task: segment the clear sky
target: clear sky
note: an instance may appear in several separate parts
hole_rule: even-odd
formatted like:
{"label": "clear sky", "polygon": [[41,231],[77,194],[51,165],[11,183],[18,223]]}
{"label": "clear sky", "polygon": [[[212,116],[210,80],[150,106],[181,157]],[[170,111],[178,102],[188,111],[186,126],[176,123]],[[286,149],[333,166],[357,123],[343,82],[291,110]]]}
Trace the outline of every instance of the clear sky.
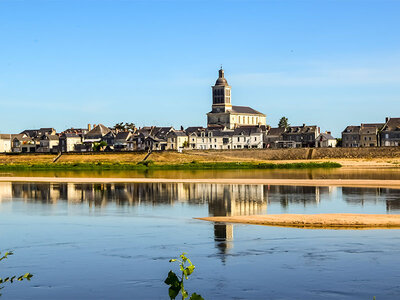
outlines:
{"label": "clear sky", "polygon": [[336,137],[348,125],[370,122],[383,122],[386,116],[400,117],[400,1],[323,0],[307,1],[204,1],[62,0],[0,0],[0,133],[16,133],[28,128],[53,127],[59,131],[71,127],[86,127],[88,123],[102,123],[110,127],[119,121],[133,122],[138,125],[206,126],[206,113],[211,109],[211,87],[217,78],[219,65],[223,64],[228,82],[232,87],[232,101],[234,105],[250,106],[266,114],[268,124],[275,127],[281,116],[287,116],[291,125],[311,124],[320,126],[322,130],[331,130]]}

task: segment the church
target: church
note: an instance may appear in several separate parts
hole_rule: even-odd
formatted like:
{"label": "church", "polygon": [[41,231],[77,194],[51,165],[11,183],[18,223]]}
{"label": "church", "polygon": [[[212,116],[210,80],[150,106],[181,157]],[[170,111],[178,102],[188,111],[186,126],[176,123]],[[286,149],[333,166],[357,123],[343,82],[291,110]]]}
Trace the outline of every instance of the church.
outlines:
{"label": "church", "polygon": [[227,81],[224,76],[224,71],[221,66],[219,72],[219,76],[214,86],[212,86],[212,111],[207,114],[207,124],[209,129],[234,129],[238,127],[249,126],[259,126],[266,125],[266,115],[246,106],[232,106],[231,101],[231,86],[229,86]]}

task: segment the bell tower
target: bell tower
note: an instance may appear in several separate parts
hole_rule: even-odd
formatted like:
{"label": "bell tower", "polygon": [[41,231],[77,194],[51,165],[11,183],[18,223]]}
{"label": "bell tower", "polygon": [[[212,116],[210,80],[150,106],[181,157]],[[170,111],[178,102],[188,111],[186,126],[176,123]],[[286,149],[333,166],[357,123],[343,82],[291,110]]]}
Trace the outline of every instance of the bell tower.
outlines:
{"label": "bell tower", "polygon": [[227,111],[232,109],[231,100],[231,86],[229,86],[227,81],[224,77],[224,71],[221,65],[221,69],[219,71],[219,76],[214,86],[212,86],[212,97],[213,101],[212,106],[212,112],[218,113],[219,112],[227,112]]}

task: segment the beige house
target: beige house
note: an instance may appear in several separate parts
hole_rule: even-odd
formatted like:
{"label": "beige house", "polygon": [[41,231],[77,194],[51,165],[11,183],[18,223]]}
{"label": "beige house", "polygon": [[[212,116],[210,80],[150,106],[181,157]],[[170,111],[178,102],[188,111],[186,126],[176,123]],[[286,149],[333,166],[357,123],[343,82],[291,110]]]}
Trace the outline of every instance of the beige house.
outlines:
{"label": "beige house", "polygon": [[75,133],[64,133],[60,135],[59,146],[61,152],[71,152],[76,151],[76,147],[75,146],[79,144],[82,144],[82,136]]}
{"label": "beige house", "polygon": [[0,134],[0,153],[12,152],[12,135],[10,134]]}
{"label": "beige house", "polygon": [[317,138],[316,140],[315,147],[325,148],[332,147],[336,147],[337,141],[331,134],[331,132],[324,132],[326,133],[321,133]]}
{"label": "beige house", "polygon": [[263,133],[261,129],[257,127],[244,127],[242,128],[237,128],[233,130],[204,130],[200,132],[193,132],[189,137],[189,142],[190,148],[203,150],[208,149],[226,149],[224,150],[233,149],[258,148],[263,148]]}
{"label": "beige house", "polygon": [[167,149],[170,150],[182,150],[188,143],[188,137],[184,131],[180,130],[171,130],[167,135]]}
{"label": "beige house", "polygon": [[212,97],[213,101],[212,106],[212,111],[207,114],[207,120],[208,128],[213,129],[234,129],[239,126],[249,126],[266,125],[266,115],[246,106],[232,106],[231,101],[231,86],[228,85],[227,81],[224,77],[224,71],[221,67],[219,71],[219,77],[213,87],[212,85]]}

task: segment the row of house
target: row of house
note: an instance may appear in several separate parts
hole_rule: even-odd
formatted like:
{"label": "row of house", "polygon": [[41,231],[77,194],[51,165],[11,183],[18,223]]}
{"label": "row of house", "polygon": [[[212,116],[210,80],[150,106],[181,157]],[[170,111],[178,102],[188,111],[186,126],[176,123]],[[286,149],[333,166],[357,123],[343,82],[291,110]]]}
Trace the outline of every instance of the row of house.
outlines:
{"label": "row of house", "polygon": [[[337,140],[328,132],[320,132],[320,128],[315,125],[290,126],[286,128],[272,128],[264,125],[244,126],[236,126],[232,129],[208,127],[189,127],[185,129],[176,130],[172,126],[166,127],[152,127],[133,128],[129,130],[119,130],[99,124],[85,128],[71,128],[57,134],[54,128],[42,128],[35,130],[26,130],[17,134],[0,134],[0,152],[29,153],[87,152],[96,150],[105,151],[122,151],[173,150],[177,151],[195,149],[200,150],[217,149],[283,148],[318,147],[336,147]],[[357,126],[347,126],[342,133],[342,147],[365,147],[400,146],[400,118],[386,118],[385,123],[368,123]]]}
{"label": "row of house", "polygon": [[99,124],[85,128],[71,128],[57,134],[53,128],[43,128],[35,130],[25,130],[18,134],[0,134],[0,152],[31,153],[85,152],[97,150],[106,151],[128,151],[165,150],[200,149],[233,149],[266,148],[315,147],[334,147],[336,140],[328,133],[320,134],[318,126],[293,126],[286,128],[272,128],[263,125],[245,126],[238,126],[232,129],[219,128],[188,127],[185,131],[182,127],[179,131],[171,127],[159,127],[153,126],[149,127],[135,128],[128,130],[119,130]]}
{"label": "row of house", "polygon": [[364,123],[357,126],[347,126],[342,133],[342,147],[370,147],[393,146],[400,146],[400,118],[386,118],[384,123]]}

